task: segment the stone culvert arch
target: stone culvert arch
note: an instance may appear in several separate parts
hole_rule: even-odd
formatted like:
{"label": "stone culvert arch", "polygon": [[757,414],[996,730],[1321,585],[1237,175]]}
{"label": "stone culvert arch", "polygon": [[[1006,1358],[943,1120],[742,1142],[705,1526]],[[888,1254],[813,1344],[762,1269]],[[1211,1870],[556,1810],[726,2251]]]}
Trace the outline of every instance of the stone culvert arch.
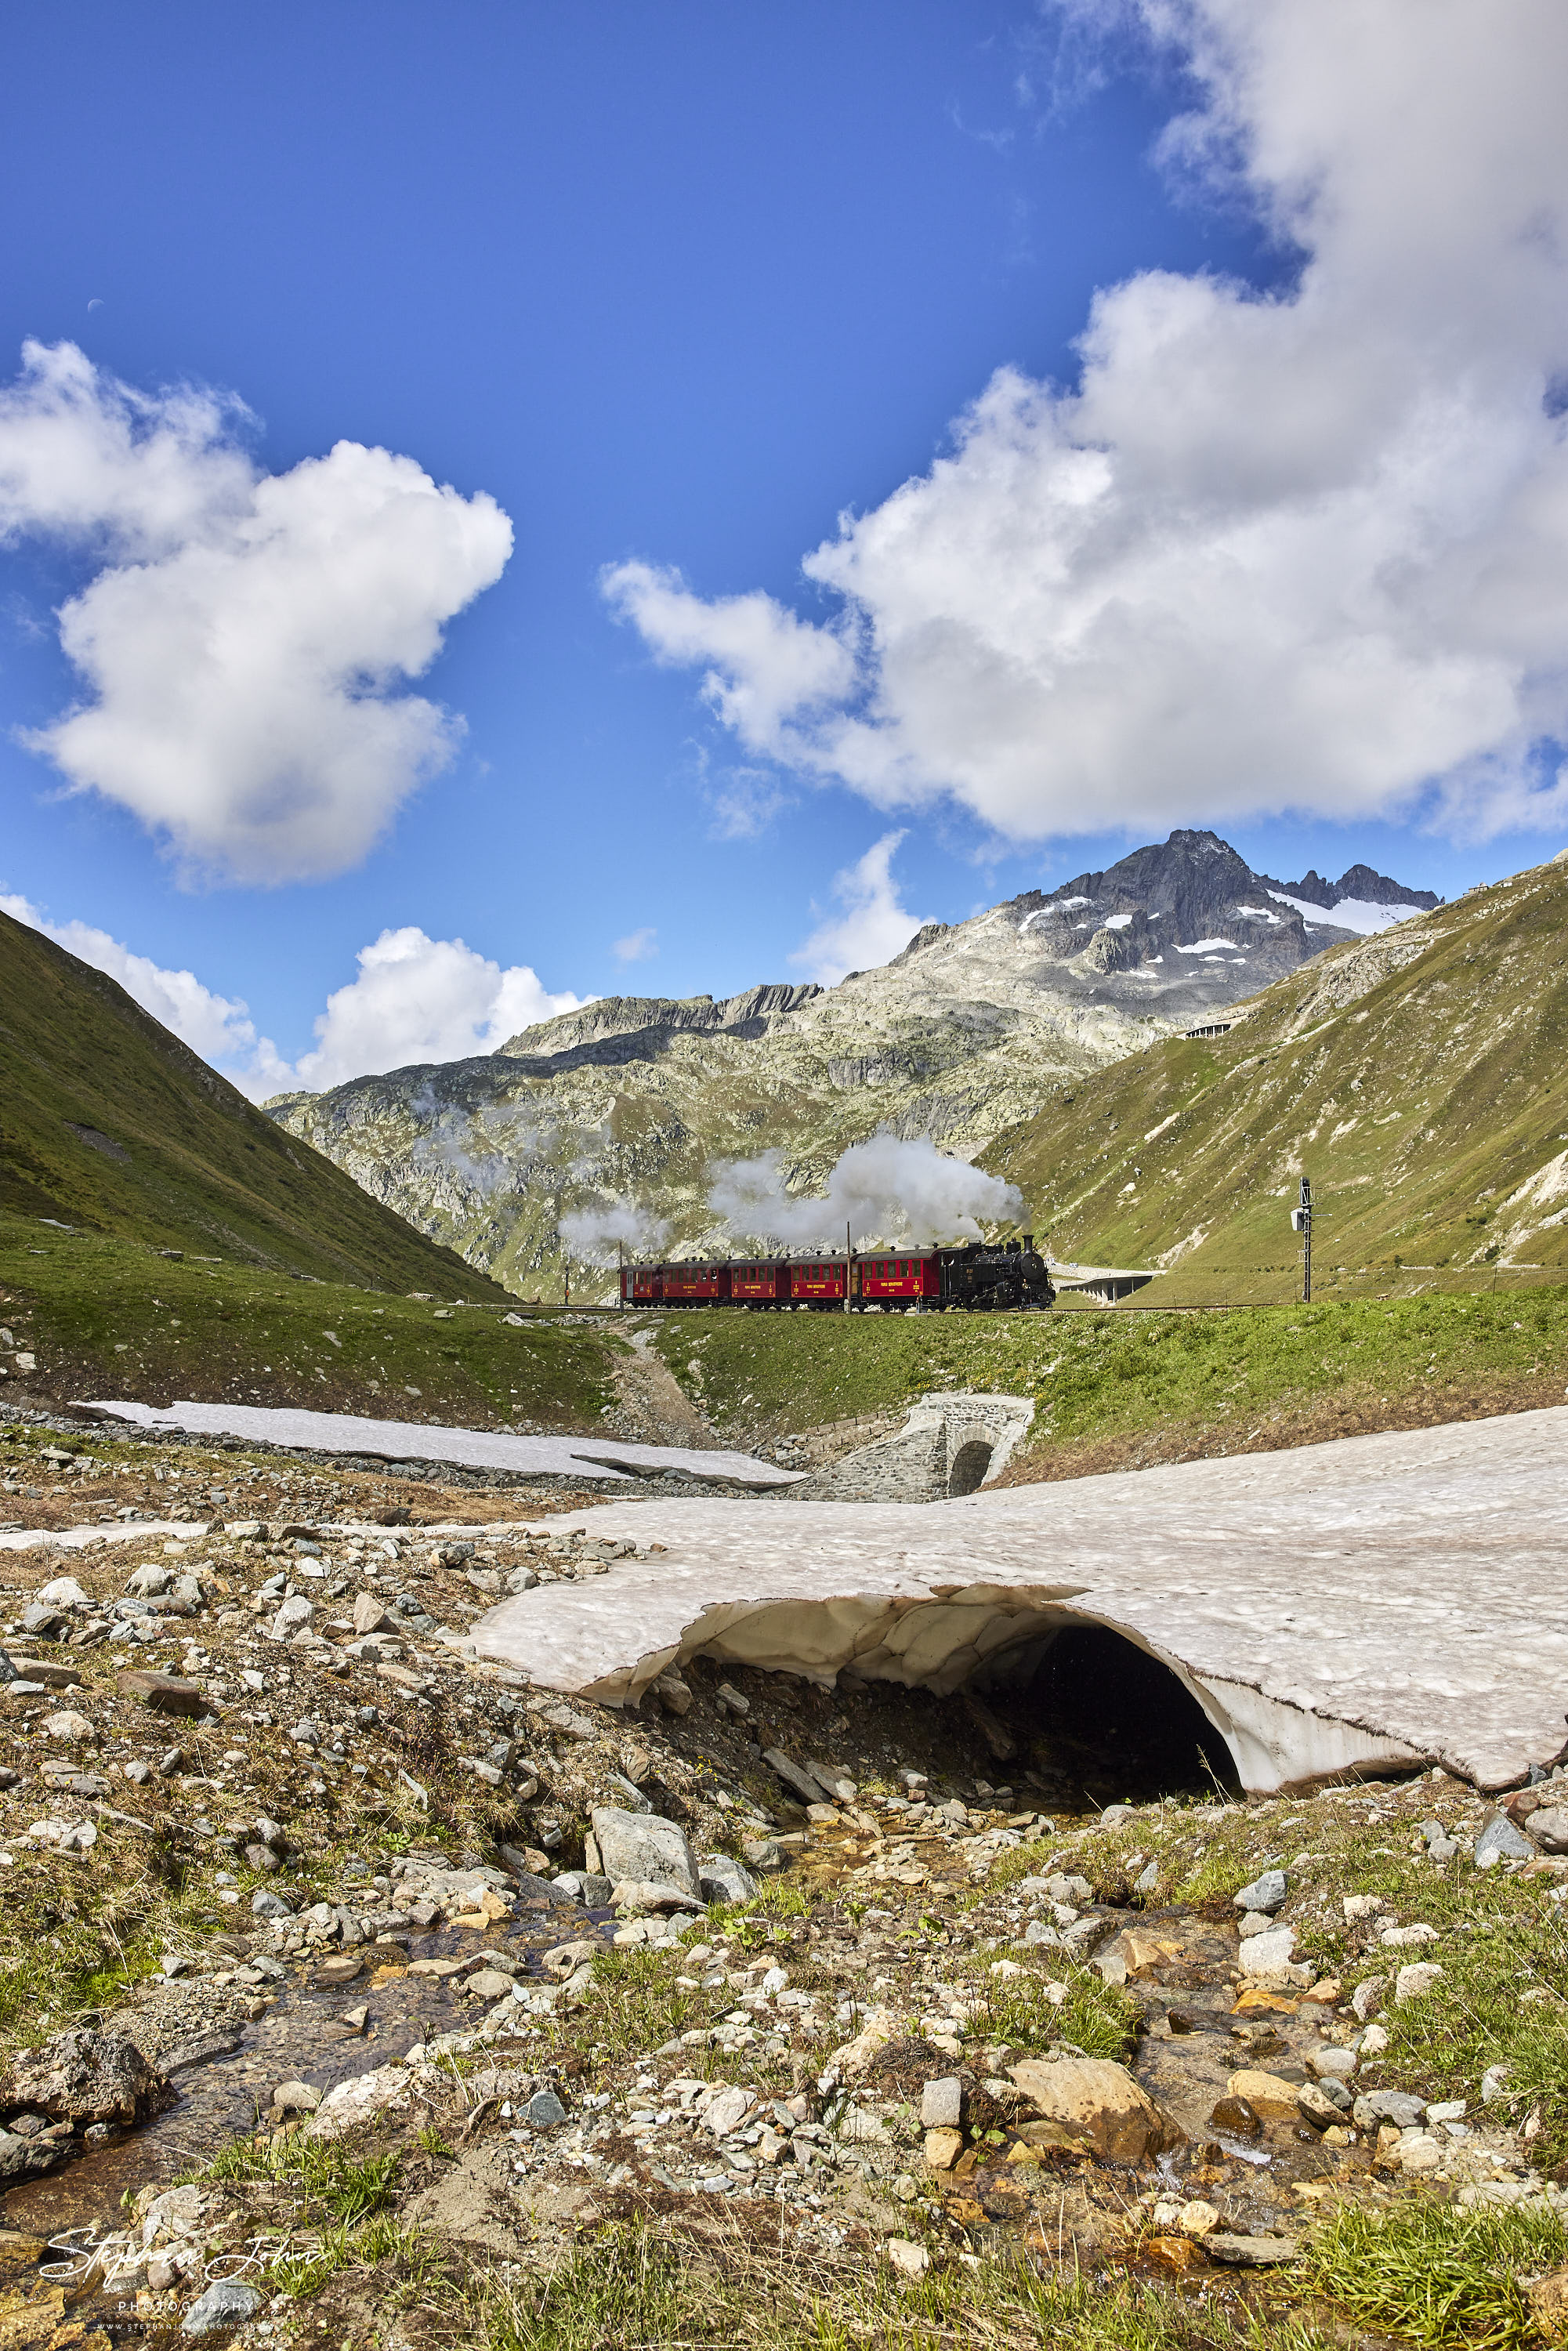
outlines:
{"label": "stone culvert arch", "polygon": [[880,1503],[923,1503],[972,1493],[995,1480],[1028,1431],[1033,1417],[1033,1405],[1026,1397],[967,1392],[946,1392],[926,1396],[911,1407],[901,1428],[853,1451],[789,1489],[788,1499]]}

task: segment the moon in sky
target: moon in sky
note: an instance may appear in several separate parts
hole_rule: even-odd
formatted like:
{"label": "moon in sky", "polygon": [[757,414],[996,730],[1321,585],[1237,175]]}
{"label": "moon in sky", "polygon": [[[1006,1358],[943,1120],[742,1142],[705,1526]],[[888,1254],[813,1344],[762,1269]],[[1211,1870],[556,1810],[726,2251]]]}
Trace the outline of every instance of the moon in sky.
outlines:
{"label": "moon in sky", "polygon": [[103,298],[91,298],[87,306],[89,312],[103,306]]}

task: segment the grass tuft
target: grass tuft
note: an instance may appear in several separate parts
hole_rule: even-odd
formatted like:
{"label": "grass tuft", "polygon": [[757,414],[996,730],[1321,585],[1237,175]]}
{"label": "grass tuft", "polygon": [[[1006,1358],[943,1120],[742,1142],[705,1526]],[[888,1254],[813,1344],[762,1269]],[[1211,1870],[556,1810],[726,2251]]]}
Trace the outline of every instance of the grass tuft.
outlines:
{"label": "grass tuft", "polygon": [[1462,2212],[1433,2203],[1411,2201],[1382,2212],[1347,2205],[1312,2235],[1306,2260],[1317,2290],[1367,2325],[1387,2328],[1419,2345],[1467,2351],[1512,2351],[1531,2339],[1530,2314],[1519,2273],[1557,2267],[1568,2258],[1568,2231],[1554,2213],[1511,2209]]}

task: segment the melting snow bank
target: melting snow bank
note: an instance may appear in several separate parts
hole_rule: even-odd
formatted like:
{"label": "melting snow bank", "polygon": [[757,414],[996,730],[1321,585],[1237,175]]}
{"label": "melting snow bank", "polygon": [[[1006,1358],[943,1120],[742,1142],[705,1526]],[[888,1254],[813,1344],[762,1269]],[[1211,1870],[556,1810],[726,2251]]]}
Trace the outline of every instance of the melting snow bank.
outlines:
{"label": "melting snow bank", "polygon": [[559,1475],[581,1481],[624,1482],[630,1478],[671,1473],[762,1490],[793,1484],[799,1474],[744,1454],[631,1444],[596,1437],[527,1437],[310,1411],[181,1402],[162,1409],[139,1403],[112,1401],[72,1407],[156,1430],[237,1437],[277,1446],[348,1456],[437,1462],[513,1472],[521,1477]]}
{"label": "melting snow bank", "polygon": [[697,1654],[832,1680],[843,1670],[938,1690],[1030,1677],[1055,1635],[1069,1625],[1103,1625],[1152,1655],[1177,1677],[1226,1740],[1245,1787],[1260,1792],[1354,1769],[1433,1760],[1487,1788],[1511,1785],[1563,1750],[1568,1670],[1568,1408],[1417,1431],[1367,1436],[1305,1448],[1014,1489],[921,1505],[802,1502],[785,1511],[734,1500],[649,1501],[622,1518],[614,1504],[592,1510],[593,1531],[664,1541],[665,1555],[626,1565],[612,1588],[545,1586],[502,1604],[474,1627],[475,1647],[555,1687],[627,1705],[667,1666]]}

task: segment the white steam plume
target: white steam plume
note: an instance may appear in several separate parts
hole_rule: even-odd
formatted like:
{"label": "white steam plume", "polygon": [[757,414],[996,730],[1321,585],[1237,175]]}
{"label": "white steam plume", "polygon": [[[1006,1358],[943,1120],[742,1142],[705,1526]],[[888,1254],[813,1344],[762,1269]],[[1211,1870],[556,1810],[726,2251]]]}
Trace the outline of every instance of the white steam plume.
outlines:
{"label": "white steam plume", "polygon": [[980,1223],[1014,1222],[1023,1210],[1022,1196],[1015,1186],[965,1162],[943,1154],[927,1139],[908,1140],[880,1134],[846,1149],[830,1173],[824,1196],[794,1197],[786,1193],[780,1156],[776,1151],[721,1167],[709,1188],[709,1205],[737,1238],[772,1240],[804,1248],[841,1246],[847,1227],[856,1245],[903,1240],[919,1246],[980,1237]]}
{"label": "white steam plume", "polygon": [[559,1229],[565,1251],[571,1257],[596,1263],[614,1263],[620,1244],[623,1244],[630,1255],[657,1250],[668,1236],[668,1224],[632,1203],[612,1202],[600,1207],[572,1210],[560,1217]]}

